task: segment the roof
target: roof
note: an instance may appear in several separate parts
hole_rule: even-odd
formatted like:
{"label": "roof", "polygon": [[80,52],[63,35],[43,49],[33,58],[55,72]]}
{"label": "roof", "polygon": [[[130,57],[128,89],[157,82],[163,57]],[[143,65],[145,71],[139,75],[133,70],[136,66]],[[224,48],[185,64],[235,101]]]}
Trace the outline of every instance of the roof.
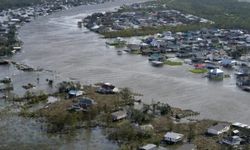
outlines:
{"label": "roof", "polygon": [[220,69],[212,69],[211,68],[210,73],[216,73],[217,74],[222,73],[224,72]]}
{"label": "roof", "polygon": [[84,105],[91,105],[95,104],[95,101],[93,99],[87,98],[79,98],[79,104]]}
{"label": "roof", "polygon": [[155,144],[148,144],[140,148],[142,150],[150,150],[157,147]]}
{"label": "roof", "polygon": [[68,94],[73,95],[83,95],[84,92],[80,90],[70,90],[68,93]]}
{"label": "roof", "polygon": [[232,132],[235,134],[239,133],[239,130],[233,130]]}
{"label": "roof", "polygon": [[232,125],[236,127],[245,128],[249,126],[246,124],[241,123],[237,122],[233,123]]}
{"label": "roof", "polygon": [[113,116],[120,116],[127,115],[127,112],[125,111],[115,111],[117,112],[113,112],[112,115]]}
{"label": "roof", "polygon": [[185,135],[173,132],[167,132],[164,136],[165,138],[168,137],[166,138],[177,139],[181,138]]}
{"label": "roof", "polygon": [[207,129],[209,130],[214,129],[212,130],[220,131],[229,126],[231,126],[229,124],[225,123],[220,123],[216,125],[209,128]]}

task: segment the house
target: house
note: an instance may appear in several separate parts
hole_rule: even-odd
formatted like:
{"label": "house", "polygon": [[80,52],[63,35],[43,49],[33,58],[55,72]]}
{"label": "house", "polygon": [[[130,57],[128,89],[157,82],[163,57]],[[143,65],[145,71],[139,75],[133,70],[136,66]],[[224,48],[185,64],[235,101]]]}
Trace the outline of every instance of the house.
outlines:
{"label": "house", "polygon": [[231,136],[233,137],[229,137],[222,140],[223,143],[226,144],[233,146],[237,145],[241,145],[240,144],[242,140],[239,136]]}
{"label": "house", "polygon": [[92,99],[85,97],[83,98],[79,98],[79,106],[86,109],[96,104],[96,102]]}
{"label": "house", "polygon": [[226,123],[220,123],[216,125],[208,128],[207,133],[213,135],[219,135],[223,133],[228,132],[230,129],[230,125]]}
{"label": "house", "polygon": [[223,80],[224,76],[224,72],[220,69],[211,69],[208,73],[208,78],[210,79],[219,80]]}
{"label": "house", "polygon": [[158,47],[159,49],[160,45],[160,41],[159,41],[155,39],[153,39],[150,43],[150,45],[154,47]]}
{"label": "house", "polygon": [[138,149],[140,150],[157,150],[157,146],[154,144],[148,144],[144,146],[140,148]]}
{"label": "house", "polygon": [[102,94],[111,94],[118,93],[120,90],[113,85],[109,83],[103,83],[100,85],[101,86],[97,88],[96,92]]}
{"label": "house", "polygon": [[197,69],[203,69],[207,66],[204,64],[196,64],[193,66]]}
{"label": "house", "polygon": [[83,91],[79,90],[70,90],[68,93],[69,97],[78,97],[83,95],[85,93]]}
{"label": "house", "polygon": [[141,48],[141,46],[136,44],[128,44],[127,47],[130,51],[130,52],[139,51]]}
{"label": "house", "polygon": [[234,61],[233,61],[230,59],[225,58],[220,61],[222,62],[220,62],[223,67],[232,67],[232,65],[236,62]]}
{"label": "house", "polygon": [[236,83],[238,86],[250,86],[250,67],[244,66],[246,67],[241,67],[239,71],[239,72],[236,73],[236,80],[237,78]]}
{"label": "house", "polygon": [[124,119],[127,117],[127,112],[125,111],[118,111],[114,112],[111,114],[113,122],[114,121],[116,121]]}
{"label": "house", "polygon": [[164,139],[166,142],[175,143],[182,141],[184,137],[184,135],[182,134],[177,133],[173,132],[168,132],[164,135]]}
{"label": "house", "polygon": [[218,68],[215,63],[209,61],[205,61],[206,67],[208,69],[214,69]]}
{"label": "house", "polygon": [[158,53],[153,53],[155,54],[150,55],[148,59],[150,61],[163,61],[164,60],[164,56],[162,54]]}

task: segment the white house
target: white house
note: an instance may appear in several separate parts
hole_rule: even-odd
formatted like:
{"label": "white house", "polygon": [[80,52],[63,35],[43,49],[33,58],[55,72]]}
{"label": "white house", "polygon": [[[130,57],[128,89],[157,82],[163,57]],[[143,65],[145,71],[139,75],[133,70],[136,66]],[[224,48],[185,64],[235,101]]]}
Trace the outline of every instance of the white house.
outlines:
{"label": "white house", "polygon": [[182,134],[177,133],[173,132],[167,132],[164,136],[164,140],[168,142],[171,142],[176,143],[182,141],[184,137],[184,135]]}
{"label": "white house", "polygon": [[216,125],[208,128],[207,133],[213,135],[217,135],[221,134],[230,130],[230,125],[226,123],[220,123]]}

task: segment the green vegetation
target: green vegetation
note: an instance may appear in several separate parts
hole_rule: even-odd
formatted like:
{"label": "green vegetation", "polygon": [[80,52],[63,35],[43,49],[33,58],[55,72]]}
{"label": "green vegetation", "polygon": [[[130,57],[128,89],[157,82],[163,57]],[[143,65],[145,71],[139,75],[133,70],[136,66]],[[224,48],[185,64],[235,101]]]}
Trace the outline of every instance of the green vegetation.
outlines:
{"label": "green vegetation", "polygon": [[174,61],[167,60],[165,61],[164,62],[165,65],[174,66],[181,66],[183,63],[182,62]]}
{"label": "green vegetation", "polygon": [[197,30],[202,28],[207,27],[207,28],[213,26],[210,24],[190,24],[188,25],[167,26],[151,27],[144,27],[137,29],[127,29],[119,31],[104,32],[100,33],[103,34],[105,38],[109,38],[124,37],[140,36],[151,35],[158,33],[160,33],[166,31],[179,32],[183,32],[193,30]]}
{"label": "green vegetation", "polygon": [[240,2],[237,0],[160,0],[156,2],[161,6],[166,3],[167,8],[174,9],[182,11],[202,17],[209,19],[215,22],[215,27],[224,28],[241,28],[245,29],[250,30],[250,16],[249,18],[250,3],[244,2]]}
{"label": "green vegetation", "polygon": [[[187,141],[195,144],[200,149],[206,149],[210,150],[227,148],[225,146],[218,143],[221,138],[215,137],[209,137],[205,135],[207,128],[219,122],[218,121],[208,120],[203,120],[186,123],[174,123],[177,121],[188,116],[198,115],[198,113],[191,110],[183,110],[179,108],[173,108],[167,104],[161,103],[143,104],[140,110],[136,109],[132,106],[134,102],[134,95],[129,88],[123,88],[119,94],[113,94],[109,95],[96,93],[96,87],[88,86],[82,86],[87,95],[85,96],[95,100],[97,104],[92,106],[88,111],[68,111],[67,109],[78,100],[76,99],[78,98],[64,99],[68,87],[72,87],[77,88],[82,87],[81,85],[77,83],[73,84],[72,82],[64,82],[58,85],[61,92],[56,95],[65,95],[60,98],[61,100],[49,105],[47,107],[31,112],[30,113],[28,107],[24,107],[19,114],[25,117],[44,118],[47,123],[47,132],[52,133],[69,133],[74,130],[80,128],[89,128],[99,126],[105,127],[104,128],[105,133],[109,139],[119,143],[121,149],[127,150],[130,149],[137,149],[141,146],[149,143],[153,143],[157,145],[162,145],[162,139],[165,133],[171,131],[184,134]],[[118,121],[113,121],[112,118],[111,113],[118,110],[123,108],[127,109],[128,115],[126,119]],[[33,97],[31,93],[27,93],[24,97]],[[167,145],[169,148],[174,147],[179,145],[174,145],[176,146]]]}
{"label": "green vegetation", "polygon": [[0,56],[10,55],[12,54],[11,51],[13,50],[13,46],[19,45],[21,44],[20,41],[17,40],[16,35],[16,30],[15,26],[11,26],[9,31],[5,37],[0,37]]}
{"label": "green vegetation", "polygon": [[27,106],[35,104],[46,101],[48,97],[48,95],[47,95],[41,91],[42,92],[37,93],[33,93],[29,91],[27,91],[24,95],[23,97],[19,98],[18,97],[14,98],[13,97],[13,101],[18,102],[24,102],[25,104],[25,106]]}
{"label": "green vegetation", "polygon": [[116,40],[112,42],[106,42],[107,45],[114,46],[116,48],[122,48],[126,46],[126,41]]}
{"label": "green vegetation", "polygon": [[189,71],[196,74],[200,74],[207,73],[209,71],[206,69],[193,69],[189,70]]}
{"label": "green vegetation", "polygon": [[[197,24],[183,25],[179,25],[175,27],[171,26],[148,27],[144,27],[137,29],[127,29],[119,31],[104,32],[100,33],[103,34],[105,38],[125,37],[140,36],[150,35],[163,32],[163,31],[182,32],[193,30],[197,30],[203,28],[215,27],[220,28],[241,28],[245,29],[250,30],[250,17],[248,16],[250,7],[250,3],[242,2],[238,2],[238,0],[187,0],[158,0],[160,1],[147,2],[146,4],[157,6],[158,7],[149,9],[174,9],[179,10],[183,12],[199,16],[204,18],[209,19],[215,22],[215,24]],[[120,12],[127,11],[131,11],[125,7],[119,10]],[[146,11],[148,10],[139,10],[141,11]]]}
{"label": "green vegetation", "polygon": [[96,88],[91,86],[84,86],[84,90],[87,94],[85,96],[90,98],[94,100],[98,104],[92,106],[87,112],[81,111],[70,111],[68,110],[73,104],[77,102],[77,98],[67,99],[64,98],[69,88],[79,89],[81,86],[79,83],[67,82],[60,83],[58,88],[60,93],[58,95],[65,95],[60,97],[61,100],[55,103],[50,104],[48,108],[43,108],[37,111],[33,112],[28,112],[27,109],[23,109],[20,115],[31,117],[39,117],[46,118],[48,124],[48,128],[47,132],[53,133],[62,132],[68,130],[75,129],[81,127],[94,127],[97,123],[104,126],[108,126],[112,123],[111,113],[119,109],[124,106],[129,106],[133,104],[133,93],[127,88],[122,89],[120,93],[116,94],[106,95],[96,93]]}

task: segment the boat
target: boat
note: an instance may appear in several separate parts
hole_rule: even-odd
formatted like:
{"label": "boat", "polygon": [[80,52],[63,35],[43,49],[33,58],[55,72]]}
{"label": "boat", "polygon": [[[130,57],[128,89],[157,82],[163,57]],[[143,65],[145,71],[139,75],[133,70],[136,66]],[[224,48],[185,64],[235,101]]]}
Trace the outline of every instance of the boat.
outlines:
{"label": "boat", "polygon": [[159,67],[164,65],[165,64],[161,61],[151,61],[151,64],[156,67]]}

